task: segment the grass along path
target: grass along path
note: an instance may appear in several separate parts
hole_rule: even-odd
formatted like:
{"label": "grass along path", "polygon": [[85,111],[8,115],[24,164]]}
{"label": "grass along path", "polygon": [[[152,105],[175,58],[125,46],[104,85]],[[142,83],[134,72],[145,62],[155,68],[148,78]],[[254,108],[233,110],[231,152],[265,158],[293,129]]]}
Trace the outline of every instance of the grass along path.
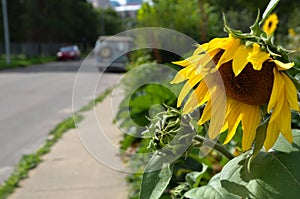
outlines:
{"label": "grass along path", "polygon": [[15,188],[19,186],[19,182],[23,179],[27,178],[30,170],[35,168],[42,160],[42,156],[49,152],[50,152],[51,148],[63,135],[65,133],[70,129],[75,128],[77,123],[83,120],[83,116],[80,113],[90,110],[98,103],[102,102],[111,92],[112,88],[106,90],[95,99],[82,108],[72,116],[64,120],[57,125],[54,129],[49,132],[49,135],[44,145],[40,147],[37,151],[31,154],[27,154],[23,156],[16,166],[12,174],[8,178],[0,187],[0,199],[4,199],[8,197],[15,189]]}
{"label": "grass along path", "polygon": [[19,57],[14,57],[14,55],[11,59],[11,63],[9,64],[6,63],[6,61],[5,57],[1,57],[0,62],[0,70],[6,69],[10,69],[20,67],[24,67],[35,64],[39,64],[44,63],[51,62],[56,60],[56,57],[52,56],[40,57],[29,58]]}

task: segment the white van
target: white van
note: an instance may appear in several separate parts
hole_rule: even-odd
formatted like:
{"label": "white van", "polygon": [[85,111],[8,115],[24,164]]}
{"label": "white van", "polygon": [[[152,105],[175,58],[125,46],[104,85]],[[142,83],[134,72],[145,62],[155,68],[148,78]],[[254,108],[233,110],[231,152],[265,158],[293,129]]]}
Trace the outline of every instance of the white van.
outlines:
{"label": "white van", "polygon": [[131,50],[133,46],[133,40],[131,37],[119,36],[100,36],[97,41],[95,45],[94,54],[94,56],[98,65],[99,70],[102,71],[107,70],[111,70],[126,71],[126,65],[129,60],[129,53]]}

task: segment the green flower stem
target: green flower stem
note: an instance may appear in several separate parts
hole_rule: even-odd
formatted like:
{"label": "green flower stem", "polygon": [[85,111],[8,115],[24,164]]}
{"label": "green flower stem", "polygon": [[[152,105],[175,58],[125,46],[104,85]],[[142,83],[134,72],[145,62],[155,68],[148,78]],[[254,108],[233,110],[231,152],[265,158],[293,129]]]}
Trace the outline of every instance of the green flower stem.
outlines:
{"label": "green flower stem", "polygon": [[281,0],[271,0],[268,5],[262,16],[262,19],[259,23],[259,25],[262,25],[267,18],[272,12],[275,8],[279,2]]}
{"label": "green flower stem", "polygon": [[194,141],[195,140],[201,143],[205,143],[205,145],[210,147],[216,150],[222,154],[230,160],[236,157],[231,153],[224,147],[220,144],[212,140],[205,138],[201,136],[198,135],[194,137]]}

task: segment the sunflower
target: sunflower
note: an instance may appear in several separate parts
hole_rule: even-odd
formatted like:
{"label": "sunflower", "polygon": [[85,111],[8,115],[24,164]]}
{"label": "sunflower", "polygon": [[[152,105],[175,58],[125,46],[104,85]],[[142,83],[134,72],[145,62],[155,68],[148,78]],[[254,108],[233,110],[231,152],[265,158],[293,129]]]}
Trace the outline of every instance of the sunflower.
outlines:
{"label": "sunflower", "polygon": [[266,20],[263,26],[263,30],[268,36],[272,35],[275,30],[276,30],[278,22],[279,22],[278,17],[276,14],[271,14]]}
{"label": "sunflower", "polygon": [[[258,43],[252,41],[250,45],[246,45],[246,42],[241,39],[230,36],[226,38],[216,38],[207,43],[198,46],[192,56],[182,61],[173,62],[183,67],[177,74],[171,83],[180,83],[186,81],[178,97],[178,107],[184,103],[183,110],[183,114],[188,114],[198,107],[206,104],[198,124],[201,125],[210,120],[211,120],[208,136],[212,139],[216,138],[218,134],[227,130],[227,134],[224,144],[228,143],[234,136],[238,126],[241,123],[243,131],[242,144],[243,151],[250,150],[255,137],[257,128],[265,115],[269,115],[269,122],[266,133],[264,144],[265,149],[268,150],[273,146],[280,132],[290,143],[293,141],[291,126],[291,109],[299,111],[296,87],[284,71],[293,67],[294,63],[284,63],[273,58],[268,51],[264,50],[264,47]],[[266,107],[267,113],[264,114],[262,107]],[[225,100],[222,99],[224,95]]]}

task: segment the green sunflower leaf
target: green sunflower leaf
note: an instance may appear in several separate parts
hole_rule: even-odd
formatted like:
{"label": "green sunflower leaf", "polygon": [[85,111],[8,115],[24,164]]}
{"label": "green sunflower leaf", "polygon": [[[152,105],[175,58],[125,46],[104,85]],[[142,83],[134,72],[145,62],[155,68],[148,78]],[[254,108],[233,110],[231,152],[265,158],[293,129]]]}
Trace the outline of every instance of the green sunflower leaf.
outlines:
{"label": "green sunflower leaf", "polygon": [[300,151],[300,130],[296,129],[293,129],[293,136],[294,140],[293,144],[288,143],[288,141],[281,136],[279,138],[275,144],[272,148],[275,150],[276,150],[287,153]]}
{"label": "green sunflower leaf", "polygon": [[195,188],[199,186],[201,178],[203,177],[208,167],[207,165],[203,164],[202,163],[203,167],[201,172],[196,171],[188,173],[185,177],[186,181],[189,185],[191,187]]}
{"label": "green sunflower leaf", "polygon": [[220,181],[220,174],[217,174],[211,179],[208,185],[196,188],[194,188],[184,194],[184,198],[185,197],[189,199],[199,199],[203,198],[208,199],[229,199],[227,198],[235,199],[239,199],[240,197],[234,195],[228,192],[223,188],[222,187]]}
{"label": "green sunflower leaf", "polygon": [[171,180],[173,172],[173,164],[165,164],[164,161],[164,157],[160,155],[156,154],[151,159],[147,165],[143,174],[141,186],[140,190],[140,194],[139,198],[142,199],[159,199],[160,197],[163,193],[168,185],[170,180]]}
{"label": "green sunflower leaf", "polygon": [[300,160],[300,130],[293,130],[294,142],[293,144],[288,143],[281,135],[273,148],[272,152],[260,152],[251,162],[250,173],[246,167],[248,161],[249,153],[245,153],[235,158],[227,163],[220,174],[221,189],[219,186],[217,191],[223,191],[223,189],[230,193],[238,196],[242,198],[298,198],[300,194],[300,172],[299,168]]}

